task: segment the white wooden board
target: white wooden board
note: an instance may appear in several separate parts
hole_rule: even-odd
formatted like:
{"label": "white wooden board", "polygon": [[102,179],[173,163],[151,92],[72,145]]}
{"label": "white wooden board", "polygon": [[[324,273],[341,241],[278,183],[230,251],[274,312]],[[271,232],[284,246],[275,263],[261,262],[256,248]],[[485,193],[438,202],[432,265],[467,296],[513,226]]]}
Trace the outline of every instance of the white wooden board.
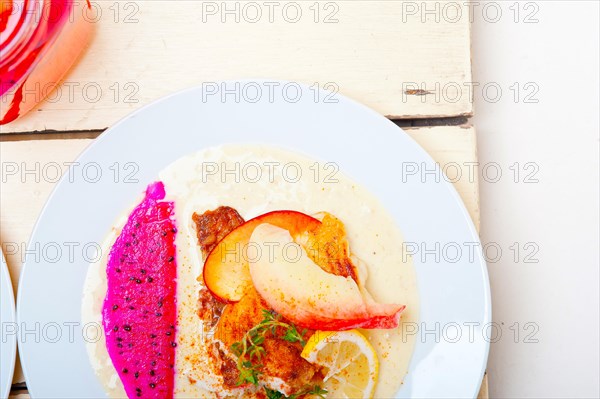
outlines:
{"label": "white wooden board", "polygon": [[[447,1],[419,2],[396,0],[314,0],[262,2],[258,1],[144,0],[92,0],[93,8],[87,19],[94,21],[95,34],[86,53],[49,99],[21,119],[0,127],[2,133],[42,131],[104,129],[135,109],[160,97],[195,85],[227,79],[250,78],[282,79],[324,86],[360,101],[384,115],[397,118],[443,117],[473,114],[469,86],[471,80],[469,11],[464,2]],[[255,96],[240,87],[238,95]],[[31,87],[27,95],[36,97],[35,88]],[[268,96],[269,88],[263,87],[262,94]],[[432,94],[419,95],[419,90],[426,90]]]}

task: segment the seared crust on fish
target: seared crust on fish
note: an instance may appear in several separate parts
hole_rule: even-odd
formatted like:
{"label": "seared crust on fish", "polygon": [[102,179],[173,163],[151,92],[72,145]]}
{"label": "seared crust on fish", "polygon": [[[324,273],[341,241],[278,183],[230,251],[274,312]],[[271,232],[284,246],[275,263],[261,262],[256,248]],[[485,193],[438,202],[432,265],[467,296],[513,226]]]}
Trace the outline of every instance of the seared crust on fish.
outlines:
{"label": "seared crust on fish", "polygon": [[244,220],[235,209],[227,206],[222,206],[212,211],[207,211],[199,216],[196,212],[191,216],[196,225],[198,243],[205,258],[223,238],[237,227],[245,222]]}
{"label": "seared crust on fish", "polygon": [[[227,206],[221,206],[214,210],[210,210],[201,214],[193,213],[192,219],[196,226],[198,241],[202,254],[204,260],[208,255],[221,240],[238,226],[244,223],[244,220],[235,209]],[[220,302],[205,288],[199,291],[198,316],[203,320],[211,327],[215,325],[221,314],[224,305]]]}
{"label": "seared crust on fish", "polygon": [[225,305],[220,302],[211,294],[209,290],[205,288],[201,288],[199,292],[198,308],[197,313],[200,319],[206,323],[208,327],[212,328],[218,321],[223,309]]}
{"label": "seared crust on fish", "polygon": [[[315,382],[315,378],[322,380],[318,366],[310,364],[300,356],[303,348],[299,342],[292,343],[282,339],[283,331],[279,328],[275,335],[267,334],[263,345],[265,352],[261,359],[262,365],[259,378],[260,382],[269,388],[276,390],[288,395],[298,391],[310,384]],[[259,324],[264,319],[263,310],[269,309],[254,288],[250,288],[240,301],[226,306],[217,325],[215,337],[223,346],[226,352],[236,342],[240,342],[248,330]],[[313,331],[307,331],[304,337],[305,341],[312,335]]]}

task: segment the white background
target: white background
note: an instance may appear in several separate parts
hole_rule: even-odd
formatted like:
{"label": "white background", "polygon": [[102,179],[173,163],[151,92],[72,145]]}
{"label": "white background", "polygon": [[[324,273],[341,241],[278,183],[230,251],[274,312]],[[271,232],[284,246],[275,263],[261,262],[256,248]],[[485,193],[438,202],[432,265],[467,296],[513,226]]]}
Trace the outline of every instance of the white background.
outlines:
{"label": "white background", "polygon": [[[597,1],[533,1],[538,9],[534,16],[539,22],[526,24],[522,21],[534,8],[523,9],[526,2],[520,2],[520,22],[514,21],[513,1],[500,1],[503,17],[496,23],[486,22],[479,9],[474,12],[473,41],[474,80],[482,85],[494,81],[504,90],[497,104],[490,101],[495,95],[490,89],[488,101],[475,89],[475,124],[477,129],[479,157],[482,164],[496,162],[502,167],[503,177],[496,183],[481,182],[482,242],[496,242],[504,251],[499,261],[489,264],[493,301],[494,321],[502,323],[503,337],[491,347],[489,368],[491,397],[600,398],[599,375],[599,82],[599,7]],[[525,263],[523,246],[532,241],[540,250],[532,257],[540,263]],[[540,169],[534,176],[539,183],[524,183],[525,173],[535,170],[522,168],[526,162],[534,162]],[[533,97],[538,103],[525,103],[523,96],[534,90],[523,90],[522,85],[533,81],[540,89]],[[536,323],[540,330],[533,336],[539,343],[524,343],[525,335],[534,329],[523,330],[526,322]],[[522,165],[518,184],[514,182],[514,172],[508,168],[516,162]],[[521,84],[521,96],[517,102],[510,87],[517,81]],[[522,247],[519,259],[513,259],[515,252],[508,248],[516,242]],[[514,331],[508,328],[516,322],[520,323],[520,333],[516,344]]]}

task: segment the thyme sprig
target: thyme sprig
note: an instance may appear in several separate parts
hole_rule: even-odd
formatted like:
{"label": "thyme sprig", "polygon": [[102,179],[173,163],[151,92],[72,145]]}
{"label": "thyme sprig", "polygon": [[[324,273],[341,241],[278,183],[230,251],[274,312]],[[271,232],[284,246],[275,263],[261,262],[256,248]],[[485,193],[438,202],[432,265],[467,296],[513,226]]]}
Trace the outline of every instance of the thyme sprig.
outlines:
{"label": "thyme sprig", "polygon": [[[261,373],[260,369],[261,365],[254,362],[260,362],[266,352],[263,346],[266,336],[270,333],[272,337],[277,337],[291,343],[300,343],[303,348],[306,344],[304,337],[307,333],[307,329],[300,330],[293,324],[284,322],[279,314],[273,311],[262,309],[263,320],[258,324],[245,333],[241,340],[232,344],[231,347],[232,352],[237,356],[237,367],[239,374],[237,386],[247,383],[258,385],[258,378]],[[307,387],[298,392],[288,397],[279,392],[265,388],[268,399],[295,399],[304,395],[316,395],[322,398],[328,392],[320,387],[320,386],[316,385]],[[278,335],[278,329],[283,329],[283,333]]]}
{"label": "thyme sprig", "polygon": [[303,395],[307,395],[316,396],[320,398],[325,399],[326,398],[327,390],[323,389],[318,384],[313,386],[309,386],[298,392],[289,396],[286,396],[282,393],[278,391],[269,389],[270,388],[265,388],[266,395],[268,399],[296,399]]}
{"label": "thyme sprig", "polygon": [[263,320],[247,332],[243,337],[241,341],[236,342],[231,345],[232,352],[238,357],[237,368],[240,374],[237,382],[237,386],[247,383],[258,385],[259,366],[253,363],[253,360],[260,361],[265,353],[263,344],[267,334],[271,333],[273,337],[277,337],[277,328],[283,328],[284,332],[280,338],[291,343],[299,342],[303,347],[306,343],[304,337],[307,331],[305,328],[300,333],[295,325],[286,323],[281,320],[281,316],[271,310],[262,310]]}

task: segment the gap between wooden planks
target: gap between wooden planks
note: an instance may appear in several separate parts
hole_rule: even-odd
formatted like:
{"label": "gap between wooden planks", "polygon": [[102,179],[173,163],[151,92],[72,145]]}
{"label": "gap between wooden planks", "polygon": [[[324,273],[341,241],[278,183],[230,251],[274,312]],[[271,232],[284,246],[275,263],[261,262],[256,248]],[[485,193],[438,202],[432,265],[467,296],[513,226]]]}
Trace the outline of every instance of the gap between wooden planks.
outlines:
{"label": "gap between wooden planks", "polygon": [[[33,226],[55,183],[38,179],[32,174],[29,179],[3,177],[0,193],[0,241],[5,251],[15,293],[17,288],[21,267],[21,255],[12,251],[7,253],[6,248],[7,243],[24,243],[28,242]],[[440,126],[436,127],[405,128],[406,132],[413,138],[442,166],[451,163],[462,165],[468,162],[477,162],[476,141],[475,128],[468,126]],[[89,139],[72,139],[70,140],[32,140],[4,142],[0,143],[0,159],[4,165],[13,161],[33,169],[35,162],[42,164],[53,162],[60,164],[73,161],[93,140]],[[454,182],[454,186],[464,202],[475,225],[479,229],[480,220],[478,179],[476,173],[473,180],[463,173],[460,179]],[[19,365],[15,372],[14,383],[25,381]],[[487,398],[487,376],[483,382],[479,398]],[[24,399],[29,397],[24,391],[13,390],[14,398]]]}
{"label": "gap between wooden planks", "polygon": [[[280,79],[321,86],[358,100],[381,114],[396,119],[466,116],[472,115],[470,32],[469,11],[467,3],[444,0],[430,4],[399,0],[356,0],[280,2],[273,12],[259,5],[262,17],[255,22],[254,11],[259,2],[245,1],[227,2],[171,0],[141,1],[121,0],[109,1],[97,0],[87,19],[94,21],[95,34],[82,58],[48,99],[23,118],[0,128],[0,133],[104,129],[142,105],[182,89],[229,79]],[[48,89],[32,87],[24,89],[24,96],[40,98]],[[237,90],[237,94],[246,97],[255,96],[251,91]],[[268,88],[263,86],[261,92],[267,96]],[[439,11],[426,13],[425,7]],[[224,6],[233,11],[226,14]]]}

